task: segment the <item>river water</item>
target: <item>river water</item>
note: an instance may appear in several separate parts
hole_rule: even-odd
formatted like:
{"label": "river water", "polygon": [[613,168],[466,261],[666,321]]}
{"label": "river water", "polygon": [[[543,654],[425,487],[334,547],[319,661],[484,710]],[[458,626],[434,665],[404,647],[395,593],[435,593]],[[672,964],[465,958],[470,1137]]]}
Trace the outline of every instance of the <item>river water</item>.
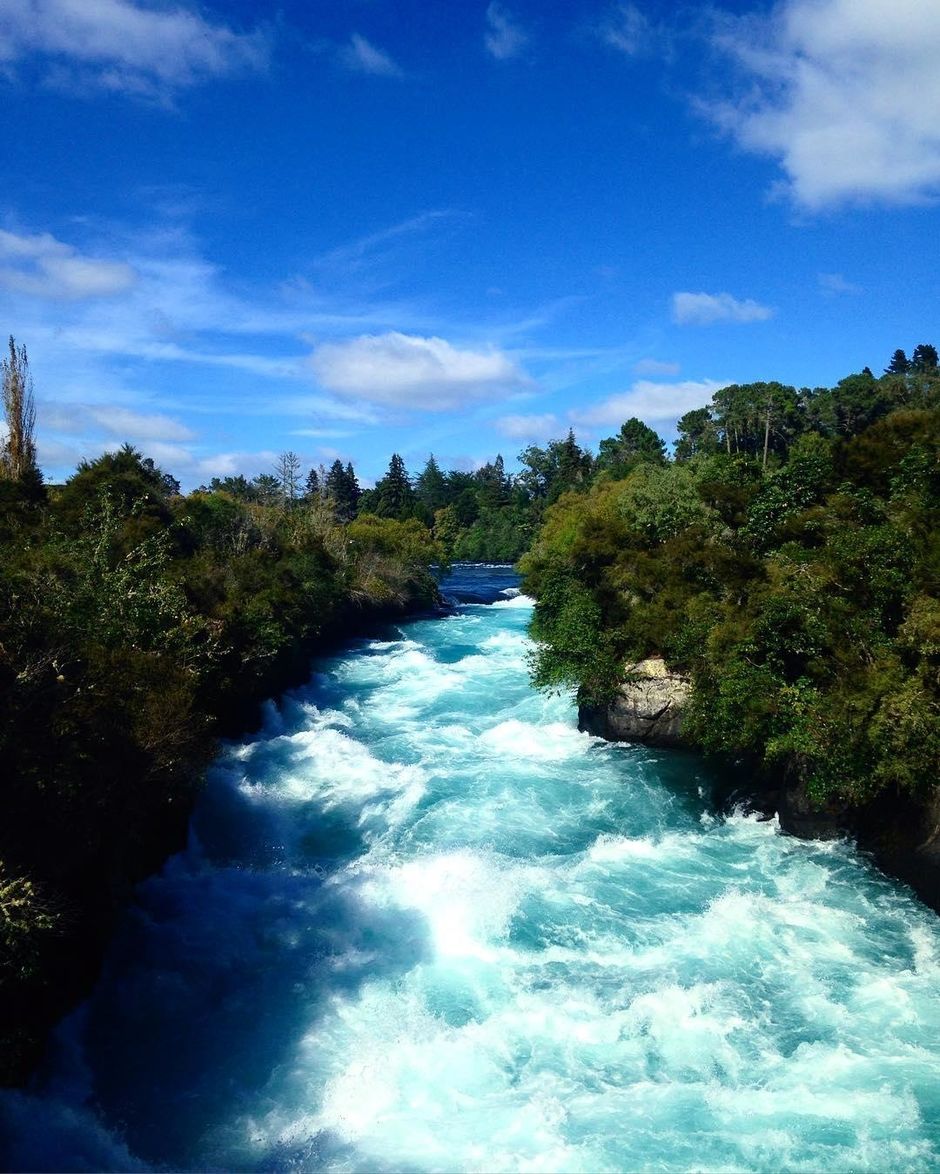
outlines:
{"label": "river water", "polygon": [[845,843],[806,843],[780,835],[775,824],[713,810],[711,777],[694,757],[608,744],[577,732],[571,699],[534,693],[526,671],[528,604],[506,568],[458,568],[449,589],[466,602],[449,618],[416,620],[321,663],[311,683],[269,707],[263,729],[221,753],[194,819],[190,846],[140,889],[91,1001],[61,1025],[35,1088],[0,1100],[5,1166],[18,1169],[455,1170],[937,1170],[940,1158],[940,920]]}

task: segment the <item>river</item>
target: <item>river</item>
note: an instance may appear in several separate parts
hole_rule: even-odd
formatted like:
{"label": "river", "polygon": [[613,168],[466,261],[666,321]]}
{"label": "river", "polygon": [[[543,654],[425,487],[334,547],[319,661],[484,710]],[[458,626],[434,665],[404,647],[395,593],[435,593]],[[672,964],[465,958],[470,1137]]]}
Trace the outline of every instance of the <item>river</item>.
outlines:
{"label": "river", "polygon": [[189,848],[138,889],[92,998],[60,1026],[33,1088],[0,1098],[6,1168],[392,1171],[513,1170],[937,1170],[940,1159],[940,921],[904,887],[884,877],[847,842],[807,843],[780,834],[774,822],[715,811],[707,769],[693,756],[603,743],[577,731],[571,698],[537,694],[528,684],[526,658],[529,605],[508,568],[458,568],[449,589],[465,602],[450,617],[419,619],[318,663],[312,682],[268,707],[262,730],[222,750],[194,816]]}

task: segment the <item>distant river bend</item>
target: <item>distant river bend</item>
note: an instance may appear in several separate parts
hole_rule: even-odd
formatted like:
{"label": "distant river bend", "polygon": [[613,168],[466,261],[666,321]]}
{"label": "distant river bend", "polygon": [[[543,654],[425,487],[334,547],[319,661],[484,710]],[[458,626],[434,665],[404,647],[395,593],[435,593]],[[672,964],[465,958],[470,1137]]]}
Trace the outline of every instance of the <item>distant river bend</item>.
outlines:
{"label": "distant river bend", "polygon": [[940,1159],[940,920],[844,843],[807,843],[780,835],[773,823],[713,813],[705,770],[694,757],[606,744],[576,731],[571,699],[537,695],[527,681],[528,606],[508,568],[458,568],[449,589],[467,602],[448,618],[418,620],[321,664],[311,684],[271,707],[263,730],[221,754],[197,811],[189,849],[141,888],[91,1001],[59,1029],[49,1062],[32,1092],[0,1097],[4,1166],[17,1169],[454,1170],[936,1170]]}

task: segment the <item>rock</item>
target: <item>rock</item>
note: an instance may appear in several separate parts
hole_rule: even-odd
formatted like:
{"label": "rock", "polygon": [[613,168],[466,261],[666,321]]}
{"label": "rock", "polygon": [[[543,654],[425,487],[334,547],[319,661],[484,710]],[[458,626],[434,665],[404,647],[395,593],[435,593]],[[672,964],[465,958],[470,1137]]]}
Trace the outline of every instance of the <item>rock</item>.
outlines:
{"label": "rock", "polygon": [[689,679],[670,672],[661,657],[626,665],[624,682],[613,701],[604,705],[582,704],[579,709],[579,729],[613,741],[627,741],[666,747],[682,746],[681,725],[683,709],[690,692]]}
{"label": "rock", "polygon": [[849,830],[851,822],[851,810],[848,805],[834,801],[821,806],[816,805],[811,799],[805,782],[796,771],[789,771],[779,792],[778,813],[781,830],[802,839],[828,840],[842,837]]}

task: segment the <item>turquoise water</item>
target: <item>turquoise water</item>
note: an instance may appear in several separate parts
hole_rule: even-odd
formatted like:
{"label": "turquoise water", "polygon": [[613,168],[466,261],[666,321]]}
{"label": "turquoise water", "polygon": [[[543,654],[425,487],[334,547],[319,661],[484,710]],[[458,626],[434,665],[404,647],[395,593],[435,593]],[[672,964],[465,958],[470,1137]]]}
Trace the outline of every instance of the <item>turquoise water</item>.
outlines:
{"label": "turquoise water", "polygon": [[263,730],[221,754],[195,818],[190,848],[142,887],[91,1001],[62,1025],[38,1086],[0,1101],[8,1168],[315,1170],[926,1170],[940,1168],[940,921],[845,843],[805,843],[780,835],[775,824],[712,809],[712,780],[695,758],[603,743],[577,731],[571,700],[532,692],[526,671],[528,601],[513,594],[509,571],[461,570],[453,589],[496,603],[466,604],[449,618],[418,620],[322,663],[312,683],[269,708]]}

